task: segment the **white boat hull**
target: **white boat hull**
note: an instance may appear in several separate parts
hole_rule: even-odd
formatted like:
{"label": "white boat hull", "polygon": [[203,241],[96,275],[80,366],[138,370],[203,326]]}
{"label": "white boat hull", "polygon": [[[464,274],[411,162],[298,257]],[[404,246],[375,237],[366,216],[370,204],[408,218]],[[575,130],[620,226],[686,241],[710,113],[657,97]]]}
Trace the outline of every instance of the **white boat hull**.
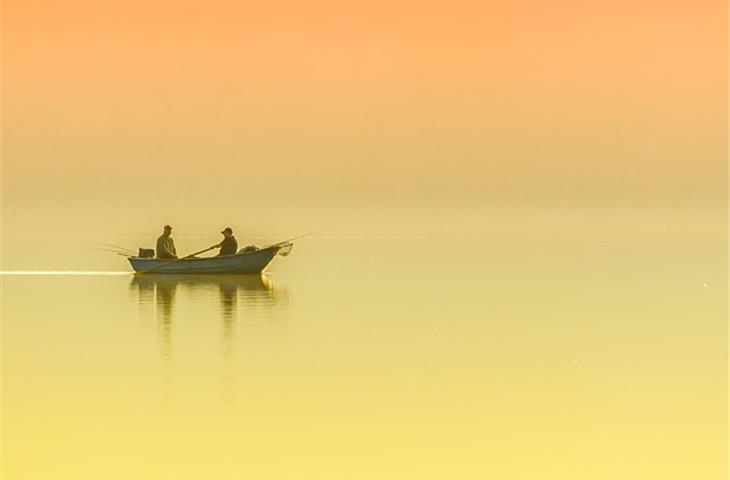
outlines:
{"label": "white boat hull", "polygon": [[141,274],[147,273],[157,275],[166,274],[259,274],[265,270],[280,250],[280,246],[273,246],[254,251],[224,256],[184,259],[165,259],[130,257],[129,262],[136,273]]}

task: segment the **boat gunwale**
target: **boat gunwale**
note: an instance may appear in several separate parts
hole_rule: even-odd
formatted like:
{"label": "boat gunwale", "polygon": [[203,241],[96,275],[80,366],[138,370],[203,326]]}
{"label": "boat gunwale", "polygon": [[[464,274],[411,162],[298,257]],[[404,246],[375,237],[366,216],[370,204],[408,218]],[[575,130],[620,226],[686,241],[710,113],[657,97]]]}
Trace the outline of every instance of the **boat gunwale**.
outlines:
{"label": "boat gunwale", "polygon": [[229,255],[219,255],[211,257],[194,257],[188,258],[184,257],[178,258],[148,258],[136,256],[130,256],[129,259],[134,259],[135,261],[152,262],[172,263],[181,261],[190,262],[207,261],[229,259],[236,257],[241,257],[264,252],[268,250],[273,250],[277,251],[281,249],[281,246],[275,245],[276,246],[271,246],[245,252],[239,252]]}

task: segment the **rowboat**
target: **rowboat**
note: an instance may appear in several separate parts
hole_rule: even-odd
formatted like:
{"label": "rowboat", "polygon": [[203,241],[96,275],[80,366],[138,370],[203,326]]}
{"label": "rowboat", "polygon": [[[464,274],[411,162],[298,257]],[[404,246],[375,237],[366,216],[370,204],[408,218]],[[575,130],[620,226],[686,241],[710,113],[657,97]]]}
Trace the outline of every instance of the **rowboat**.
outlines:
{"label": "rowboat", "polygon": [[144,258],[136,256],[128,257],[129,262],[136,273],[141,274],[195,274],[260,274],[265,270],[277,255],[287,255],[291,248],[291,243],[273,245],[261,249],[250,251],[242,250],[233,255],[199,258],[165,259],[151,258]]}

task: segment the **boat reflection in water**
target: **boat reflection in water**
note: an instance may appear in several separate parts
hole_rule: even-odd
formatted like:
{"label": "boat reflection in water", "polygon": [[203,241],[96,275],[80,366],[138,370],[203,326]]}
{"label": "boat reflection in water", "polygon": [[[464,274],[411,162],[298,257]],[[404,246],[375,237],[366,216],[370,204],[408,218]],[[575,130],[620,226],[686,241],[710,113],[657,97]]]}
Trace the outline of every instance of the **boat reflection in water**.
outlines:
{"label": "boat reflection in water", "polygon": [[224,342],[224,357],[229,358],[232,353],[233,343],[237,324],[251,322],[261,319],[274,319],[281,308],[288,305],[288,295],[276,288],[268,277],[263,275],[155,275],[134,275],[129,288],[137,292],[140,308],[144,310],[153,305],[156,311],[157,327],[163,356],[169,360],[171,352],[174,320],[178,317],[207,316],[215,310],[222,321],[222,331]]}

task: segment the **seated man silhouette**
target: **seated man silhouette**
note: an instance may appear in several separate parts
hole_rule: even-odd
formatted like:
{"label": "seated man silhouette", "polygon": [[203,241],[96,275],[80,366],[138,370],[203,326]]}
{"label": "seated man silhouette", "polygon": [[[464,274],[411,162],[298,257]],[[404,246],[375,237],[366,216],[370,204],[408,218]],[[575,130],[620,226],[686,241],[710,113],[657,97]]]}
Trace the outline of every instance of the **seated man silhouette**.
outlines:
{"label": "seated man silhouette", "polygon": [[160,259],[176,259],[177,257],[174,241],[171,236],[172,228],[170,225],[165,225],[162,235],[159,236],[156,243],[156,256]]}
{"label": "seated man silhouette", "polygon": [[231,228],[227,227],[221,232],[224,236],[224,239],[218,244],[213,246],[212,248],[220,248],[219,256],[232,255],[237,253],[238,247],[237,241],[234,236]]}

